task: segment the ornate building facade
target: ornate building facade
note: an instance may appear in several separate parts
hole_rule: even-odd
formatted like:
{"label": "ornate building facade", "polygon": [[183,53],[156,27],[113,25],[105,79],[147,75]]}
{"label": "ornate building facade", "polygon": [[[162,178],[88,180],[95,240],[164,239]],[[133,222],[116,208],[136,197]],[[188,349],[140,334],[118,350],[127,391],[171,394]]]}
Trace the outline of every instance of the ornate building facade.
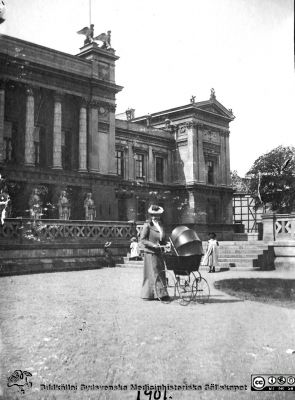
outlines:
{"label": "ornate building facade", "polygon": [[42,197],[45,218],[58,218],[56,203],[61,192],[66,190],[71,206],[71,219],[84,220],[84,203],[87,193],[91,193],[96,209],[95,216],[96,220],[145,220],[148,207],[152,202],[164,205],[166,224],[191,223],[206,227],[215,225],[228,226],[232,225],[232,191],[230,178],[229,135],[229,124],[234,118],[232,112],[217,101],[213,88],[209,100],[200,102],[192,101],[186,105],[134,119],[133,110],[127,110],[125,118],[115,117],[116,102],[115,96],[123,88],[115,83],[115,63],[118,58],[112,48],[99,47],[95,42],[85,44],[76,56],[71,55],[8,36],[2,35],[0,39],[0,164],[1,174],[16,185],[12,196],[11,217],[25,216],[30,196],[34,188],[39,188]]}

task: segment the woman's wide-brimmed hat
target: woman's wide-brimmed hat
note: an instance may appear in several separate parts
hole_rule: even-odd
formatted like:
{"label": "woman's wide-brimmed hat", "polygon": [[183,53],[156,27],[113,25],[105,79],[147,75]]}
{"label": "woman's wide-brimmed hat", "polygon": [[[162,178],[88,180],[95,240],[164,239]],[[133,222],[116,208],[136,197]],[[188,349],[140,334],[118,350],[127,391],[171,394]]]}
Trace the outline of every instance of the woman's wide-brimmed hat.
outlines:
{"label": "woman's wide-brimmed hat", "polygon": [[148,213],[151,215],[161,215],[164,211],[165,210],[161,207],[156,205],[151,205],[148,210]]}
{"label": "woman's wide-brimmed hat", "polygon": [[133,237],[129,240],[133,241],[137,241],[136,237]]}
{"label": "woman's wide-brimmed hat", "polygon": [[113,242],[106,242],[104,245],[104,247],[110,247],[112,243]]}

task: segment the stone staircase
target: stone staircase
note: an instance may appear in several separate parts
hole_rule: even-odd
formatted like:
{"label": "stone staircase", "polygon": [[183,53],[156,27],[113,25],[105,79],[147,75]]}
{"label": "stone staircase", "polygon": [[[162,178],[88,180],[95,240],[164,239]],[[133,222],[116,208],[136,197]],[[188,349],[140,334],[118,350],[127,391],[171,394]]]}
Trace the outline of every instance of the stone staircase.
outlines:
{"label": "stone staircase", "polygon": [[[222,270],[226,269],[235,270],[240,270],[267,269],[269,264],[271,264],[271,259],[269,259],[269,245],[261,241],[225,241],[219,243],[219,263],[218,268]],[[204,245],[204,249],[206,248]]]}
{"label": "stone staircase", "polygon": [[[261,241],[223,241],[219,243],[219,264],[215,271],[225,271],[229,270],[234,271],[260,269],[273,269],[273,252],[269,245]],[[130,261],[128,257],[124,257],[122,264],[116,264],[117,267],[143,267],[143,261]],[[200,271],[207,271],[209,267],[200,265]],[[207,242],[203,242],[204,251],[206,251],[207,246]]]}

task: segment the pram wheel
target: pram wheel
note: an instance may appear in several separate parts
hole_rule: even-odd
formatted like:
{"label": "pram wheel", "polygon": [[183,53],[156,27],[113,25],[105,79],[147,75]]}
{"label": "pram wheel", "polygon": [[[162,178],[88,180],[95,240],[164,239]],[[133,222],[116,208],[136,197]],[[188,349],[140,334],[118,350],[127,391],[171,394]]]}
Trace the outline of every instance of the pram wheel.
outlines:
{"label": "pram wheel", "polygon": [[176,282],[174,274],[170,271],[166,270],[162,270],[162,271],[158,273],[155,283],[155,294],[159,300],[163,303],[169,303],[174,300],[175,296],[176,286]]}
{"label": "pram wheel", "polygon": [[194,300],[195,300],[200,303],[204,304],[204,303],[208,302],[210,295],[210,289],[208,283],[205,278],[201,277],[197,277],[193,283]]}
{"label": "pram wheel", "polygon": [[193,274],[186,272],[185,275],[178,275],[176,272],[176,280],[177,290],[179,294],[179,303],[184,306],[189,304],[193,299],[195,294],[193,284],[196,280]]}

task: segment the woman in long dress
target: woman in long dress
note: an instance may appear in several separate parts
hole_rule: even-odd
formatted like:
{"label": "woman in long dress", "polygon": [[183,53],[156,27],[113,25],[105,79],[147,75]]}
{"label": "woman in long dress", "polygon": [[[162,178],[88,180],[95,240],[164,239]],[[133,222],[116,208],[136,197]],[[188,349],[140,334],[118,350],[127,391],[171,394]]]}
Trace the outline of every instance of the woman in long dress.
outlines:
{"label": "woman in long dress", "polygon": [[[140,240],[141,244],[144,248],[144,269],[143,282],[141,292],[141,298],[147,300],[157,299],[155,292],[155,280],[160,271],[163,270],[164,266],[162,258],[160,245],[164,245],[164,240],[165,234],[163,226],[160,219],[161,215],[164,211],[162,207],[153,205],[149,208],[148,212],[151,216],[150,221],[145,223],[141,231]],[[169,294],[163,292],[163,297],[165,297]]]}

